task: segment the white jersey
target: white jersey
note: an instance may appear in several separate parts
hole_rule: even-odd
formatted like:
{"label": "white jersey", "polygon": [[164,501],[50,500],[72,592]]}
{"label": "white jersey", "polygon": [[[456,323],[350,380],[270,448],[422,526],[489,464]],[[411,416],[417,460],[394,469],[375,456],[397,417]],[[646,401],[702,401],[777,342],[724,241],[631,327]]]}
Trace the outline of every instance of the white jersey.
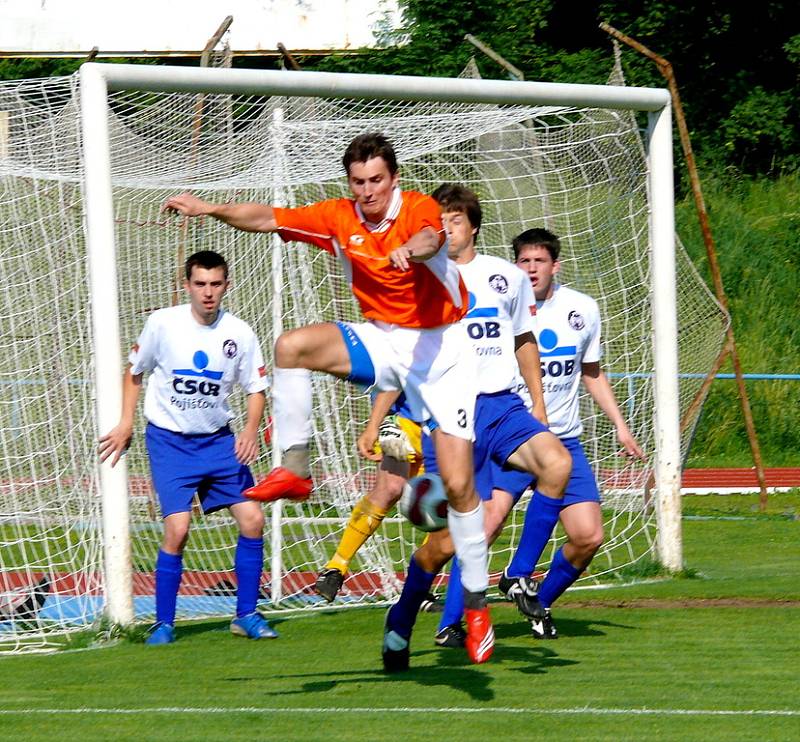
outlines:
{"label": "white jersey", "polygon": [[236,382],[249,394],[266,390],[264,361],[255,335],[249,325],[222,309],[213,325],[202,325],[194,319],[189,303],[156,311],[150,315],[140,336],[130,353],[131,373],[135,375],[150,371],[145,397],[144,414],[148,421],[161,428],[186,434],[212,433],[227,425],[234,415],[228,405],[228,399]]}
{"label": "white jersey", "polygon": [[469,311],[461,321],[473,345],[478,363],[478,389],[480,393],[493,393],[516,388],[518,368],[515,352],[515,336],[534,331],[533,314],[535,310],[535,300],[527,275],[514,264],[498,257],[478,254],[469,263],[457,265],[469,294]]}
{"label": "white jersey", "polygon": [[[582,433],[583,428],[579,413],[579,397],[583,362],[599,362],[601,354],[600,342],[601,330],[600,313],[596,301],[587,295],[564,286],[556,285],[552,298],[536,303],[536,334],[541,362],[544,399],[550,430],[560,438],[577,437]],[[518,391],[529,407],[531,402],[526,384],[518,377]]]}

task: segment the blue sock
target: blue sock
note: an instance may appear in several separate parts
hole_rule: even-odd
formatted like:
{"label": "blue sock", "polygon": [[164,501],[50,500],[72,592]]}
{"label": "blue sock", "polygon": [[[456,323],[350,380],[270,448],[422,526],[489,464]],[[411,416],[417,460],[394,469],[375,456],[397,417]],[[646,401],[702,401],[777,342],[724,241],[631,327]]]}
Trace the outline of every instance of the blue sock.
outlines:
{"label": "blue sock", "polygon": [[506,574],[510,577],[525,577],[530,576],[539,560],[544,549],[547,544],[558,521],[563,504],[563,499],[550,498],[535,490],[532,498],[526,510],[523,528],[520,540],[511,563],[507,567]]}
{"label": "blue sock", "polygon": [[241,617],[255,611],[257,602],[263,565],[263,538],[250,538],[240,535],[236,547],[234,564],[238,587],[236,613],[237,617]]}
{"label": "blue sock", "polygon": [[424,571],[416,562],[412,555],[403,588],[399,600],[391,608],[388,615],[388,626],[402,636],[406,638],[410,638],[420,606],[431,588],[435,575]]}
{"label": "blue sock", "polygon": [[575,568],[566,558],[563,553],[563,546],[556,553],[546,576],[539,589],[538,595],[539,601],[543,607],[549,608],[555,600],[563,594],[580,576],[582,570]]}
{"label": "blue sock", "polygon": [[444,608],[439,625],[439,631],[446,627],[460,622],[462,618],[464,608],[463,589],[461,581],[461,574],[457,558],[453,557],[451,565],[451,570],[446,593]]}
{"label": "blue sock", "polygon": [[182,577],[182,554],[175,555],[159,550],[156,562],[155,575],[156,615],[156,621],[174,625],[175,621],[177,595]]}

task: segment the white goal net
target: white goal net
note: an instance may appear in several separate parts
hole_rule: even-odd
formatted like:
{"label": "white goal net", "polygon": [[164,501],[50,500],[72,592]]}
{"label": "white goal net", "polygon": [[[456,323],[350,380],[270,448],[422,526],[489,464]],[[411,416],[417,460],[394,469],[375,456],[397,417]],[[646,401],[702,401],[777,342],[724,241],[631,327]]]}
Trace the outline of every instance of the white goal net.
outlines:
{"label": "white goal net", "polygon": [[[479,193],[484,213],[479,249],[509,258],[511,239],[524,229],[542,225],[562,236],[562,281],[597,298],[603,315],[604,365],[633,432],[653,461],[653,355],[646,157],[634,114],[625,111],[527,106],[127,91],[110,94],[108,111],[121,331],[120,358],[124,358],[151,310],[184,301],[180,285],[183,260],[197,249],[219,250],[231,263],[232,286],[226,306],[257,329],[269,366],[276,329],[335,319],[355,320],[359,312],[332,257],[314,248],[233,230],[210,219],[186,221],[159,213],[165,197],[187,189],[213,201],[248,200],[294,205],[348,194],[340,157],[352,137],[366,131],[381,131],[393,141],[401,162],[401,186],[429,193],[443,182],[461,182]],[[0,266],[5,280],[0,325],[0,652],[55,647],[63,634],[95,626],[104,607],[103,542],[96,448],[94,351],[90,316],[78,79],[73,77],[0,83]],[[261,607],[269,612],[325,608],[311,588],[317,573],[331,556],[353,504],[368,488],[375,471],[356,455],[355,441],[368,414],[368,398],[347,384],[319,375],[314,378],[314,493],[308,503],[268,506],[265,564]],[[604,494],[605,545],[579,584],[601,584],[653,553],[657,522],[648,496],[651,465],[622,460],[606,418],[585,399],[585,444]],[[235,527],[226,514],[193,520],[177,617],[229,616],[233,612]],[[677,270],[681,411],[688,409],[722,344],[726,318],[679,248]],[[144,454],[142,415],[128,458],[134,609],[140,621],[153,616],[153,569],[162,531]],[[418,535],[399,517],[390,517],[357,556],[336,606],[393,600]],[[524,500],[492,552],[493,577],[507,564],[521,524]],[[266,442],[254,472],[257,478],[271,469],[271,452]],[[681,439],[685,454],[695,419],[685,419]],[[280,548],[280,564],[269,548]]]}

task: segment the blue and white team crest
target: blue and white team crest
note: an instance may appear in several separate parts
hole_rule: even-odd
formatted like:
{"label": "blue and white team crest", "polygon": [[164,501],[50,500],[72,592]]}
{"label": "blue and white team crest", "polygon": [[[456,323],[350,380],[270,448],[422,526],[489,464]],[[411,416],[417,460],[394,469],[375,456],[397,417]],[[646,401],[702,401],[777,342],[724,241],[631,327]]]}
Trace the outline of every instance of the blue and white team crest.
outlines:
{"label": "blue and white team crest", "polygon": [[579,312],[573,310],[568,313],[568,322],[570,326],[573,330],[578,331],[582,330],[585,326],[585,321],[583,317]]}
{"label": "blue and white team crest", "polygon": [[236,357],[238,350],[236,342],[232,339],[228,339],[224,341],[222,348],[223,352],[226,358],[232,359]]}
{"label": "blue and white team crest", "polygon": [[489,277],[489,284],[492,289],[498,293],[503,294],[507,294],[509,286],[508,281],[502,274],[494,274]]}

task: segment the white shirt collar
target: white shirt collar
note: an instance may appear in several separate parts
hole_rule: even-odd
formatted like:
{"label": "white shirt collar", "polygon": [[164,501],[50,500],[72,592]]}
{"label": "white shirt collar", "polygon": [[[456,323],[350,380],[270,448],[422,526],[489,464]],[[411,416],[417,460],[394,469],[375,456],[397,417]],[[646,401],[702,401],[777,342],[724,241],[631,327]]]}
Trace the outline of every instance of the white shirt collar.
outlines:
{"label": "white shirt collar", "polygon": [[396,186],[393,191],[389,207],[385,216],[381,222],[377,223],[370,222],[364,215],[358,202],[355,203],[356,212],[359,219],[370,232],[383,232],[388,230],[393,222],[397,219],[402,205],[402,196],[400,188]]}

